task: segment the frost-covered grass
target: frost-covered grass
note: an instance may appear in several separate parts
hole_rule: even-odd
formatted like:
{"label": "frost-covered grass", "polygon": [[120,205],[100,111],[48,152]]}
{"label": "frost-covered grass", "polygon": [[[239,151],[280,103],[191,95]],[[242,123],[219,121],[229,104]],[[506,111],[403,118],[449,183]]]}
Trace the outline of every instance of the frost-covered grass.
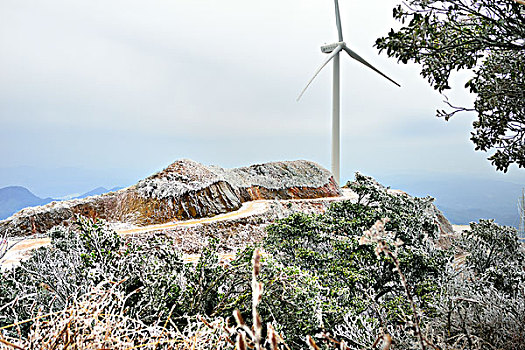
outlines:
{"label": "frost-covered grass", "polygon": [[375,349],[525,349],[525,254],[514,229],[486,221],[473,224],[446,249],[438,245],[437,219],[429,198],[420,199],[391,194],[369,178],[358,175],[350,185],[360,198],[359,203],[337,202],[323,215],[296,214],[276,222],[267,229],[267,238],[258,247],[247,247],[229,263],[219,262],[216,243],[212,242],[196,264],[185,264],[169,239],[157,238],[141,242],[120,237],[100,222],[80,218],[76,227],[52,231],[52,246],[39,250],[20,266],[0,274],[0,343],[6,348],[41,349],[129,349],[133,348],[170,349],[263,349],[310,348]]}

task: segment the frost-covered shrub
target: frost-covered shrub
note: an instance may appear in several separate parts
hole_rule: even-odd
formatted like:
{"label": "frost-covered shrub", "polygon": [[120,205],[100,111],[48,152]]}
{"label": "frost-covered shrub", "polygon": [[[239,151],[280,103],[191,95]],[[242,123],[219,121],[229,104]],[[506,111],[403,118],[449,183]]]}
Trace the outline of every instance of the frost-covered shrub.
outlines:
{"label": "frost-covered shrub", "polygon": [[[51,232],[52,242],[50,247],[44,247],[34,251],[32,257],[17,267],[0,273],[0,326],[9,325],[38,315],[56,312],[67,308],[81,296],[90,292],[103,281],[116,286],[118,292],[127,296],[123,308],[127,315],[147,324],[163,322],[169,318],[183,323],[186,315],[206,314],[211,315],[220,311],[231,312],[240,294],[245,292],[249,274],[249,258],[241,254],[235,262],[227,267],[220,265],[213,245],[203,253],[197,264],[183,264],[181,255],[166,238],[155,238],[145,241],[141,241],[123,238],[107,228],[103,222],[79,218],[75,229],[63,228]],[[27,332],[31,323],[24,323],[20,329],[22,333]]]}
{"label": "frost-covered shrub", "polygon": [[444,343],[457,348],[482,349],[490,348],[503,349],[525,349],[525,248],[518,242],[517,232],[514,228],[496,225],[492,220],[480,220],[480,223],[472,223],[469,230],[465,231],[455,242],[456,262],[447,269],[447,280],[442,284],[440,293],[435,302],[438,312],[436,317],[428,320],[435,330],[438,330]]}
{"label": "frost-covered shrub", "polygon": [[525,251],[519,241],[516,229],[508,226],[499,226],[492,220],[480,220],[479,223],[474,223],[470,225],[470,229],[465,231],[457,241],[458,254],[465,254],[465,260],[464,268],[476,274],[476,279],[490,283],[496,289],[511,295],[517,294],[519,288],[525,281]]}
{"label": "frost-covered shrub", "polygon": [[78,297],[89,292],[101,282],[110,281],[119,285],[120,290],[130,295],[126,306],[129,310],[130,315],[139,316],[145,320],[163,313],[178,296],[178,290],[170,290],[182,269],[182,261],[180,255],[164,240],[155,240],[145,246],[126,240],[107,228],[102,221],[79,218],[74,229],[61,228],[50,232],[52,240],[51,246],[35,250],[30,258],[19,266],[0,274],[0,302],[2,306],[0,313],[0,324],[4,325],[32,317],[38,313],[50,313],[69,307]]}
{"label": "frost-covered shrub", "polygon": [[[408,282],[408,287],[421,313],[434,314],[433,298],[439,290],[440,282],[444,277],[445,265],[453,259],[451,253],[436,246],[438,227],[430,198],[413,198],[405,195],[393,194],[370,178],[357,174],[355,182],[347,184],[360,196],[357,204],[346,201],[334,204],[322,215],[295,214],[268,227],[268,236],[263,245],[278,262],[285,266],[295,266],[309,273],[321,287],[317,293],[318,307],[309,317],[311,333],[328,332],[335,329],[341,330],[340,334],[369,333],[369,328],[357,329],[345,328],[346,320],[368,320],[370,325],[374,325],[374,335],[364,337],[369,340],[377,335],[381,328],[410,329],[409,325],[411,310],[405,288],[401,283],[393,260],[387,256],[376,256],[375,245],[362,244],[363,233],[381,218],[390,218],[385,227],[389,233],[391,248],[395,249],[400,267]],[[285,311],[289,306],[283,300],[279,307]],[[349,337],[342,337],[350,347],[353,340]],[[293,332],[282,331],[288,335]],[[357,349],[361,346],[354,342]],[[322,320],[316,324],[313,320]]]}
{"label": "frost-covered shrub", "polygon": [[128,297],[114,286],[103,283],[89,293],[82,295],[68,307],[47,317],[38,318],[34,321],[31,331],[25,337],[20,334],[2,336],[0,343],[0,349],[30,349],[35,350],[80,349],[90,350],[109,349],[126,349],[167,350],[172,349],[183,350],[234,349],[233,336],[236,330],[221,318],[217,318],[211,321],[199,316],[185,318],[185,327],[178,327],[171,318],[161,325],[149,325],[126,314],[125,305]]}

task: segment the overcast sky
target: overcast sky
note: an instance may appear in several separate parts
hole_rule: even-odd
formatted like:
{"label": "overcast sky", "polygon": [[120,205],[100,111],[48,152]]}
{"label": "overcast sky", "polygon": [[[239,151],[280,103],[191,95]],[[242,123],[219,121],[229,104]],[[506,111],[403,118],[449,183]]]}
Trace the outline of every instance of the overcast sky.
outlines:
{"label": "overcast sky", "polygon": [[[337,40],[332,0],[147,0],[0,0],[0,156],[2,168],[29,166],[44,168],[74,167],[105,174],[115,182],[141,178],[179,158],[190,158],[203,163],[234,167],[275,160],[310,159],[330,168],[331,65],[323,71],[298,103],[296,97],[325,57],[318,47]],[[405,173],[464,174],[525,183],[525,170],[512,169],[506,176],[495,172],[483,153],[475,152],[469,138],[473,115],[459,115],[449,122],[435,118],[435,109],[443,108],[442,99],[419,74],[419,66],[398,64],[373,48],[374,40],[399,25],[392,19],[392,9],[399,1],[340,1],[344,39],[348,46],[403,85],[398,88],[372,71],[345,56],[341,59],[342,85],[342,180],[350,179],[357,170],[378,177]],[[453,95],[453,104],[469,103],[471,97],[461,91]],[[461,87],[469,75],[460,75],[455,81]]]}

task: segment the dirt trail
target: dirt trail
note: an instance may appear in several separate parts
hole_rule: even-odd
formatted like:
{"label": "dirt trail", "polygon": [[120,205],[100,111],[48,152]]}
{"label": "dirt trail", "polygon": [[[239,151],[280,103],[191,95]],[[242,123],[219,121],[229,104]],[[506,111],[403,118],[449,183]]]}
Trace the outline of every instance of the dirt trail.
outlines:
{"label": "dirt trail", "polygon": [[123,229],[117,229],[114,231],[123,236],[132,234],[143,233],[172,228],[180,226],[187,226],[235,219],[246,216],[253,215],[266,209],[270,201],[264,200],[260,200],[256,201],[245,202],[239,210],[206,218],[189,220],[152,225],[142,227],[138,227]]}
{"label": "dirt trail", "polygon": [[[109,224],[117,233],[123,236],[133,235],[162,230],[183,226],[188,226],[205,224],[215,222],[228,221],[263,213],[270,210],[270,205],[274,200],[257,200],[243,203],[239,210],[206,218],[189,220],[152,225],[142,227],[132,226],[120,223],[116,224]],[[15,237],[7,239],[5,246],[9,247],[2,257],[2,247],[0,247],[0,269],[4,270],[17,264],[21,261],[29,257],[31,250],[44,246],[49,245],[52,240],[48,237]],[[343,188],[343,196],[339,197],[331,197],[312,199],[300,199],[286,200],[286,202],[303,202],[345,200],[347,199],[356,200],[356,195],[351,191]],[[187,255],[184,259],[188,262],[192,262],[197,259],[198,255]]]}

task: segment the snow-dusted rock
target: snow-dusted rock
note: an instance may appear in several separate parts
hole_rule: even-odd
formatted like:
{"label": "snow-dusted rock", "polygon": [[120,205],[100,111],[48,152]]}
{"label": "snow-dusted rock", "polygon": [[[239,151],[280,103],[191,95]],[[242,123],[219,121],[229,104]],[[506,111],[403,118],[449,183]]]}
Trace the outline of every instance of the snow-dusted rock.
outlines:
{"label": "snow-dusted rock", "polygon": [[111,221],[127,222],[139,225],[156,224],[177,220],[205,217],[236,210],[246,201],[261,199],[301,199],[340,196],[341,192],[330,172],[315,163],[304,160],[266,163],[235,169],[225,169],[214,166],[206,166],[191,160],[179,160],[157,173],[128,188],[98,196],[52,203],[38,207],[27,208],[0,222],[0,236],[6,232],[11,236],[45,232],[56,225],[66,223],[77,214],[92,217],[97,217]]}

